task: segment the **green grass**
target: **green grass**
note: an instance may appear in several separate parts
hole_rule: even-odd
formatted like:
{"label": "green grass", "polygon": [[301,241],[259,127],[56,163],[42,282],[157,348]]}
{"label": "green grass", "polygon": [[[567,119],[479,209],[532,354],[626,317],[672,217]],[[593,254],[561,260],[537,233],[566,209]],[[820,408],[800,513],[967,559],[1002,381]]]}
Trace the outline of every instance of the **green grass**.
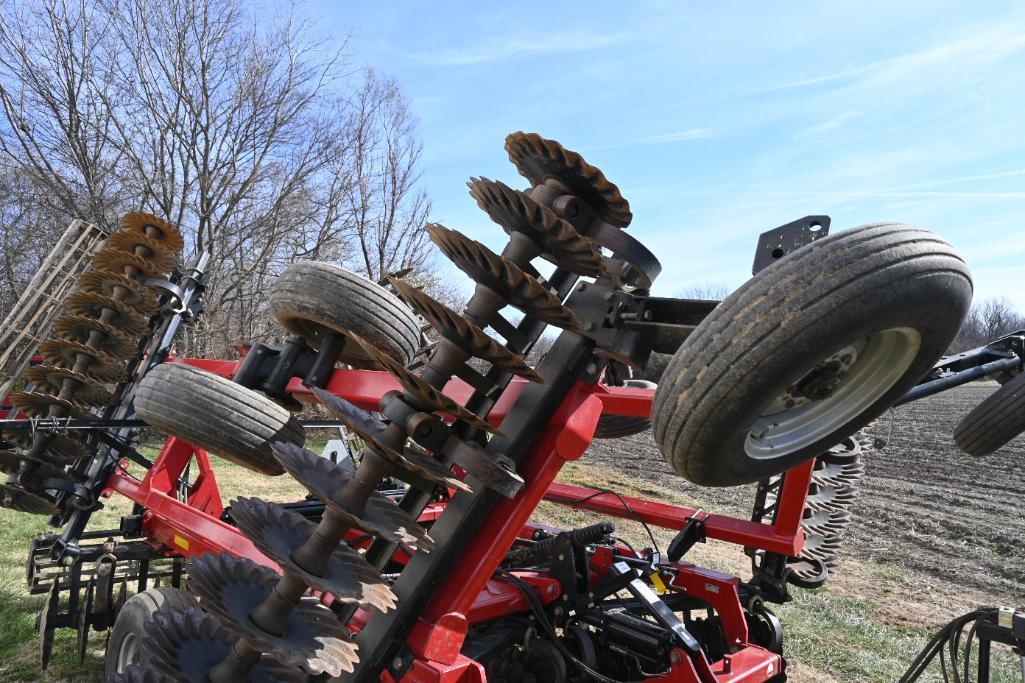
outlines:
{"label": "green grass", "polygon": [[[795,673],[790,681],[891,682],[901,674],[935,630],[951,618],[970,609],[970,596],[920,590],[916,579],[894,566],[846,560],[826,588],[816,591],[794,590],[794,602],[772,608],[783,622],[787,657]],[[46,596],[28,596],[24,582],[24,566],[29,540],[46,528],[44,519],[0,509],[0,681],[100,681],[106,634],[93,632],[84,665],[78,665],[73,630],[58,629],[49,671],[41,674],[38,667],[38,643],[33,624]],[[215,469],[226,500],[239,495],[261,496],[273,500],[297,500],[306,493],[289,477],[267,478],[216,458]],[[570,463],[563,471],[559,480],[585,486],[611,488],[625,494],[698,507],[696,501],[677,493],[580,463]],[[738,547],[714,542],[696,546],[688,560],[712,569],[747,577],[747,559]],[[542,503],[534,517],[550,525],[564,527],[583,526],[603,518],[550,503]],[[116,528],[120,516],[129,510],[127,500],[115,498],[93,517],[91,528]],[[652,545],[646,533],[638,523],[616,519],[617,532],[638,548]],[[992,680],[1004,683],[1020,680],[1016,660],[1001,651]],[[656,543],[664,550],[673,535],[669,530],[653,529]],[[940,681],[938,664],[925,680]]]}

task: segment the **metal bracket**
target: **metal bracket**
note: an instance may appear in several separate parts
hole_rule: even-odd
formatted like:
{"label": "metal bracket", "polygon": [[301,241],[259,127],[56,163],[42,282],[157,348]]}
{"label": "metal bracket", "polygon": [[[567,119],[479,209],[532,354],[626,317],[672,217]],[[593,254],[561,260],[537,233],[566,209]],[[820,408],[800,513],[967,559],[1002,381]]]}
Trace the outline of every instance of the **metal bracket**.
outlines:
{"label": "metal bracket", "polygon": [[831,217],[824,215],[811,215],[760,234],[751,274],[756,274],[770,264],[792,252],[828,234],[831,221]]}

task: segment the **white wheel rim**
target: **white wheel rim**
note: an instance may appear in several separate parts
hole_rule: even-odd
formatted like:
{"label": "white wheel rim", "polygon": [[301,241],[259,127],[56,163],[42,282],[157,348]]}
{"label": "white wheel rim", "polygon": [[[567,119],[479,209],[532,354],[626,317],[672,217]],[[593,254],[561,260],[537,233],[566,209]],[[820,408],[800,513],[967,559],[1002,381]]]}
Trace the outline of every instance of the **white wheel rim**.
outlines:
{"label": "white wheel rim", "polygon": [[[869,408],[903,376],[916,358],[922,342],[920,333],[913,328],[899,327],[872,334],[857,342],[823,358],[816,368],[773,400],[750,428],[745,440],[745,453],[754,459],[769,460],[785,456],[821,440]],[[827,396],[811,399],[789,391],[829,363],[840,365],[843,374]],[[852,356],[847,363],[842,362]]]}
{"label": "white wheel rim", "polygon": [[130,665],[138,663],[139,659],[139,649],[137,636],[133,633],[128,633],[121,641],[117,655],[117,673],[124,673]]}

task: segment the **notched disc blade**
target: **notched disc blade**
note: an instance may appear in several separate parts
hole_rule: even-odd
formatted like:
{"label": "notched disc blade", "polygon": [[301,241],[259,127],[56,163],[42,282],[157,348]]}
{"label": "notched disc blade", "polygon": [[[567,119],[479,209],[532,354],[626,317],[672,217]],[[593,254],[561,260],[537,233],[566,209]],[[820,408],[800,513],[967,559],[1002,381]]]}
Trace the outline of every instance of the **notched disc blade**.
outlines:
{"label": "notched disc blade", "polygon": [[302,600],[292,609],[282,636],[271,634],[258,627],[249,617],[250,612],[272,592],[280,577],[277,573],[245,558],[237,558],[225,553],[214,555],[207,553],[194,560],[190,573],[190,589],[200,598],[202,606],[218,618],[222,626],[236,637],[244,637],[258,650],[269,653],[285,666],[301,667],[313,675],[324,673],[336,677],[343,671],[352,671],[352,665],[357,660],[355,644],[351,642],[348,630],[328,608]]}
{"label": "notched disc blade", "polygon": [[78,419],[87,419],[94,416],[70,401],[61,399],[53,395],[35,392],[16,392],[9,396],[10,404],[30,418],[44,418],[49,416],[51,406],[57,406],[65,412],[61,417],[70,417]]}
{"label": "notched disc blade", "polygon": [[416,375],[405,367],[382,353],[365,341],[357,337],[357,339],[369,356],[375,360],[399,381],[408,394],[418,403],[431,411],[446,413],[475,427],[489,432],[499,434],[499,430],[495,428],[463,407]]}
{"label": "notched disc blade", "polygon": [[[206,683],[209,671],[228,655],[233,645],[233,639],[214,617],[193,606],[186,611],[172,610],[160,610],[144,625],[145,635],[143,645],[150,654],[150,670],[172,672],[177,680],[192,683]],[[285,667],[272,657],[264,657],[260,663],[250,671],[246,679],[247,683],[263,683],[284,682],[301,683],[308,678],[294,667]],[[356,661],[354,655],[350,665]],[[149,680],[143,678],[129,680]]]}
{"label": "notched disc blade", "polygon": [[542,257],[560,267],[582,276],[597,277],[604,273],[604,266],[599,248],[549,208],[536,202],[525,193],[512,189],[503,183],[484,178],[469,181],[470,193],[484,211],[509,234],[519,232],[530,238],[543,250]]}
{"label": "notched disc blade", "polygon": [[17,511],[41,515],[54,515],[60,510],[52,500],[40,493],[31,492],[13,484],[0,484],[0,506]]}
{"label": "notched disc blade", "polygon": [[104,310],[109,308],[112,312],[107,319],[108,324],[128,335],[138,335],[144,333],[149,327],[149,320],[127,304],[112,298],[91,292],[79,291],[69,296],[66,301],[67,308],[70,313],[99,319],[103,318]]}
{"label": "notched disc blade", "polygon": [[[58,432],[47,434],[48,440],[46,447],[42,454],[41,458],[52,464],[65,464],[91,457],[91,455],[83,443],[67,432]],[[4,439],[19,446],[27,451],[32,448],[32,432],[26,431],[4,430],[3,435]]]}
{"label": "notched disc blade", "polygon": [[429,551],[433,546],[433,541],[415,519],[388,497],[376,492],[371,494],[361,518],[354,516],[335,500],[337,494],[352,476],[352,471],[337,465],[307,449],[286,442],[277,442],[271,446],[275,456],[290,474],[350,525],[361,530],[392,542],[402,543],[421,550]]}
{"label": "notched disc blade", "polygon": [[511,161],[520,173],[534,186],[546,184],[562,192],[579,197],[604,221],[617,227],[623,228],[629,225],[632,219],[629,204],[616,185],[607,180],[602,172],[589,164],[577,153],[566,149],[558,142],[545,139],[534,133],[515,132],[507,136],[505,147]]}
{"label": "notched disc blade", "polygon": [[429,224],[425,229],[431,239],[447,257],[471,279],[491,290],[528,315],[549,324],[569,330],[580,329],[574,314],[560,302],[552,293],[533,277],[508,260],[496,254],[482,244],[439,224]]}
{"label": "notched disc blade", "polygon": [[125,374],[125,365],[122,361],[95,348],[80,343],[62,339],[49,339],[39,346],[38,352],[47,363],[64,368],[73,369],[78,361],[79,353],[92,358],[92,362],[81,373],[102,383],[119,381]]}
{"label": "notched disc blade", "polygon": [[817,491],[806,498],[806,507],[814,511],[824,510],[831,511],[846,511],[856,500],[858,496],[856,488],[846,486],[842,487],[834,486],[820,486]]}
{"label": "notched disc blade", "polygon": [[121,227],[122,231],[148,235],[153,232],[147,228],[154,228],[159,232],[149,236],[161,242],[172,252],[178,252],[184,247],[184,241],[178,229],[168,222],[150,213],[138,211],[125,214],[121,220]]}
{"label": "notched disc blade", "polygon": [[138,341],[113,326],[104,324],[96,318],[79,315],[64,315],[53,322],[53,330],[59,338],[85,345],[88,343],[93,331],[101,332],[104,338],[93,347],[102,352],[115,358],[125,360],[133,358],[139,354]]}
{"label": "notched disc blade", "polygon": [[109,405],[113,399],[113,395],[94,379],[66,368],[47,365],[37,365],[28,369],[22,374],[37,388],[53,394],[59,394],[63,389],[65,382],[70,380],[76,384],[73,394],[73,399],[76,404],[97,407]]}
{"label": "notched disc blade", "polygon": [[367,446],[399,467],[416,473],[434,482],[447,487],[470,492],[470,487],[454,476],[448,467],[436,460],[407,448],[401,454],[394,450],[383,445],[379,438],[385,428],[382,422],[370,413],[320,388],[314,387],[312,391],[338,419],[361,438]]}
{"label": "notched disc blade", "polygon": [[166,273],[177,265],[176,255],[166,247],[163,242],[138,233],[121,231],[113,234],[108,237],[105,243],[107,249],[111,249],[128,252],[153,263],[155,267]]}
{"label": "notched disc blade", "polygon": [[158,308],[158,295],[156,291],[131,279],[124,274],[98,270],[93,270],[82,275],[78,280],[77,285],[79,290],[97,294],[118,300],[133,308],[141,314],[148,317],[157,312]]}
{"label": "notched disc blade", "polygon": [[385,612],[395,607],[395,596],[378,572],[359,554],[343,544],[337,546],[328,561],[327,568],[323,575],[313,574],[293,561],[292,554],[310,538],[317,526],[299,514],[257,498],[239,498],[231,503],[232,516],[241,530],[258,548],[286,571],[301,577],[307,585],[316,590],[332,594],[340,602],[358,604]]}
{"label": "notched disc blade", "polygon": [[166,259],[158,260],[146,258],[124,250],[112,248],[108,248],[94,254],[91,261],[93,269],[105,270],[111,272],[136,274],[146,277],[156,277],[165,275],[171,266],[166,264]]}
{"label": "notched disc blade", "polygon": [[33,476],[43,479],[50,478],[73,480],[73,476],[62,468],[53,464],[29,458],[24,451],[18,451],[0,450],[0,473],[11,475],[17,475],[27,467],[33,467]]}
{"label": "notched disc blade", "polygon": [[468,353],[508,372],[536,382],[543,382],[542,378],[519,356],[510,352],[507,348],[485,333],[482,329],[439,302],[431,298],[421,290],[413,287],[398,279],[391,277],[390,282],[402,299],[433,326],[441,335]]}

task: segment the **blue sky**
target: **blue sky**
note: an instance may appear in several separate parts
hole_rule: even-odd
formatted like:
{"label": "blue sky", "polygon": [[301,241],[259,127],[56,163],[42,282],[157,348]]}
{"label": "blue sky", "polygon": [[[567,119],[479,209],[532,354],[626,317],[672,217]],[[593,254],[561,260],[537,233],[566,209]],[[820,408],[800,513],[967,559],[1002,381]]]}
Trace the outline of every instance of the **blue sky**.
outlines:
{"label": "blue sky", "polygon": [[621,188],[635,215],[629,230],[661,258],[664,269],[654,291],[667,296],[696,283],[723,283],[733,289],[747,279],[758,233],[807,214],[831,214],[833,231],[879,220],[897,220],[929,228],[952,242],[968,261],[976,280],[976,299],[1004,295],[1025,311],[1025,289],[1014,286],[1025,273],[1025,4],[1014,2],[960,3],[928,2],[787,3],[569,2],[320,2],[306,7],[324,31],[353,34],[353,52],[362,60],[398,80],[410,98],[424,139],[424,178],[434,202],[433,218],[497,248],[505,238],[467,195],[464,181],[479,174],[524,187],[502,148],[505,134],[516,130],[535,131],[580,152]]}

